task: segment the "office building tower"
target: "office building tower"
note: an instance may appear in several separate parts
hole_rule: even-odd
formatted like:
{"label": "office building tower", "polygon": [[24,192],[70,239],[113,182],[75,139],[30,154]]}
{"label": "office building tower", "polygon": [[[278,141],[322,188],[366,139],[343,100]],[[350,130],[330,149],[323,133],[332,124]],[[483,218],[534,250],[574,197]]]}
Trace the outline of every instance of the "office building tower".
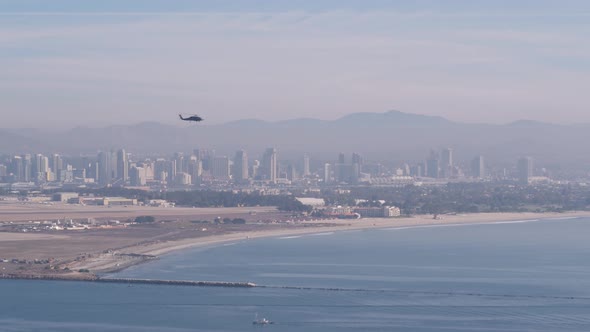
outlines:
{"label": "office building tower", "polygon": [[260,161],[258,160],[254,160],[253,163],[252,168],[252,172],[251,177],[255,179],[258,179],[260,175],[260,171],[259,173],[260,167]]}
{"label": "office building tower", "polygon": [[444,167],[451,166],[453,166],[453,150],[450,148],[446,148],[442,150],[441,163]]}
{"label": "office building tower", "polygon": [[126,184],[129,180],[129,163],[128,156],[125,150],[121,149],[117,151],[117,168],[118,182],[122,185]]}
{"label": "office building tower", "polygon": [[0,164],[0,180],[1,182],[1,178],[7,177],[8,175],[8,169],[6,165]]}
{"label": "office building tower", "polygon": [[74,178],[74,171],[72,165],[66,165],[56,173],[52,173],[54,177],[54,181],[62,182],[65,183],[69,183],[73,182]]}
{"label": "office building tower", "polygon": [[142,167],[144,167],[145,171],[146,181],[153,181],[155,178],[155,164],[153,161],[149,160],[145,160]]}
{"label": "office building tower", "polygon": [[167,162],[164,158],[159,158],[155,160],[154,165],[154,179],[160,181],[165,181],[167,177],[168,170],[167,166]]}
{"label": "office building tower", "polygon": [[356,153],[352,153],[352,174],[353,183],[356,183],[360,177],[360,174],[362,171],[363,160],[360,154]]}
{"label": "office building tower", "polygon": [[337,182],[342,183],[352,183],[355,175],[355,170],[352,164],[344,164],[338,163],[334,165],[334,177]]}
{"label": "office building tower", "polygon": [[52,177],[50,173],[51,173],[51,170],[49,166],[49,158],[45,156],[41,155],[40,154],[39,163],[39,181],[44,182],[50,181]]}
{"label": "office building tower", "polygon": [[420,164],[410,167],[410,175],[414,177],[423,177],[422,166],[423,165]]}
{"label": "office building tower", "polygon": [[12,159],[11,167],[10,169],[10,173],[12,173],[15,181],[20,182],[24,181],[23,161],[21,157],[22,156],[14,156]]}
{"label": "office building tower", "polygon": [[248,180],[248,159],[246,151],[242,150],[238,150],[235,155],[233,165],[233,171],[232,175],[235,182],[240,183]]}
{"label": "office building tower", "polygon": [[91,162],[89,157],[85,156],[81,158],[81,164],[79,168],[80,170],[84,170],[84,178],[88,178],[92,179],[96,177],[95,176],[92,172],[92,168],[93,170],[92,163],[94,162]]}
{"label": "office building tower", "polygon": [[353,164],[356,164],[354,163],[361,165],[363,164],[363,160],[361,155],[357,153],[353,153],[352,155],[352,159],[351,159]]}
{"label": "office building tower", "polygon": [[410,168],[409,164],[405,163],[401,166],[401,168],[403,171],[403,175],[406,176],[410,176],[411,174]]}
{"label": "office building tower", "polygon": [[86,179],[87,174],[85,168],[81,168],[79,169],[74,169],[73,172],[73,178],[76,179],[82,180]]}
{"label": "office building tower", "polygon": [[112,182],[112,178],[113,170],[112,172],[111,153],[102,151],[97,155],[98,171],[98,181],[99,185],[104,186],[109,186]]}
{"label": "office building tower", "polygon": [[230,167],[229,158],[225,156],[219,156],[221,157],[217,157],[213,158],[213,161],[211,167],[211,175],[216,179],[226,180],[229,179],[230,175]]}
{"label": "office building tower", "polygon": [[45,174],[50,171],[49,162],[49,161],[48,157],[41,155],[40,158],[40,172],[43,174]]}
{"label": "office building tower", "polygon": [[32,161],[31,170],[32,174],[32,179],[30,180],[37,182],[41,182],[43,181],[43,177],[46,171],[46,169],[42,169],[41,166],[42,161],[44,157],[42,154],[36,154]]}
{"label": "office building tower", "polygon": [[31,173],[32,177],[32,181],[37,182],[38,182],[42,179],[41,172],[41,160],[42,156],[41,154],[37,154],[32,158]]}
{"label": "office building tower", "polygon": [[191,184],[195,185],[200,183],[202,172],[202,161],[200,160],[195,156],[191,156],[188,169],[188,172],[191,176]]}
{"label": "office building tower", "polygon": [[138,167],[134,165],[130,168],[129,173],[129,177],[131,186],[145,186],[147,182],[145,175],[145,171],[143,167]]}
{"label": "office building tower", "polygon": [[56,174],[57,174],[63,169],[64,169],[63,161],[62,157],[58,154],[53,154],[50,161],[50,167],[52,172]]}
{"label": "office building tower", "polygon": [[211,166],[215,155],[215,150],[208,150],[196,149],[192,152],[198,159],[202,161],[202,165],[203,171],[210,171]]}
{"label": "office building tower", "polygon": [[291,164],[289,164],[287,168],[287,172],[286,176],[288,180],[293,181],[297,179],[297,172],[295,166]]}
{"label": "office building tower", "polygon": [[182,152],[178,152],[174,153],[174,158],[176,170],[177,173],[184,172],[185,172],[185,168],[184,155]]}
{"label": "office building tower", "polygon": [[431,153],[429,157],[426,162],[426,167],[425,172],[427,177],[434,178],[439,178],[440,176],[440,163],[439,158],[437,153],[433,151],[431,151]]}
{"label": "office building tower", "polygon": [[177,160],[175,159],[171,159],[173,160],[167,161],[166,165],[167,169],[166,167],[167,179],[166,177],[167,182],[172,183],[175,181],[177,172],[177,168],[176,163],[177,165]]}
{"label": "office building tower", "polygon": [[32,172],[32,159],[30,154],[29,154],[22,155],[23,178],[22,181],[27,182],[28,182],[32,181],[32,176],[31,178]]}
{"label": "office building tower", "polygon": [[110,176],[111,180],[111,184],[113,184],[119,177],[118,178],[117,167],[117,153],[115,150],[111,149],[110,152],[110,172],[111,172]]}
{"label": "office building tower", "polygon": [[175,184],[179,186],[186,186],[192,184],[192,179],[191,175],[185,172],[180,172],[176,174]]}
{"label": "office building tower", "polygon": [[471,167],[472,175],[474,178],[478,178],[480,179],[485,177],[485,167],[484,160],[483,156],[477,156],[472,160]]}
{"label": "office building tower", "polygon": [[530,182],[531,177],[533,177],[533,159],[530,157],[523,157],[518,160],[518,179],[519,183],[524,184],[529,184]]}
{"label": "office building tower", "polygon": [[303,159],[303,176],[309,176],[310,174],[310,159],[308,154],[304,154]]}
{"label": "office building tower", "polygon": [[324,165],[323,172],[323,178],[324,184],[328,184],[331,183],[331,166],[329,163],[325,163]]}
{"label": "office building tower", "polygon": [[274,148],[268,148],[265,152],[262,159],[263,159],[261,167],[261,175],[264,180],[267,180],[272,183],[276,183],[277,175],[278,171],[277,156],[277,150]]}
{"label": "office building tower", "polygon": [[446,178],[450,178],[454,175],[453,154],[453,150],[450,148],[446,148],[442,150],[442,154],[440,162],[441,166],[442,176]]}

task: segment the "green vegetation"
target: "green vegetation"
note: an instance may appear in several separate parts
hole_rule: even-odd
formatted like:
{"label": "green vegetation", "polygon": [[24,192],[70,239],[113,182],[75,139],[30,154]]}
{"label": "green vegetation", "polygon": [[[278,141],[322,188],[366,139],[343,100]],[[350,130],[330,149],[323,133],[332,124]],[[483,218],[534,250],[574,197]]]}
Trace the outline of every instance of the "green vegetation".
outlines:
{"label": "green vegetation", "polygon": [[133,190],[122,188],[102,188],[100,189],[81,189],[77,191],[80,195],[88,194],[92,194],[96,196],[104,196],[133,198],[145,203],[152,199],[164,199],[174,203],[178,206],[205,207],[244,207],[267,206],[275,206],[282,211],[309,212],[313,209],[309,206],[304,205],[298,201],[292,195],[266,195],[259,193],[236,193],[229,191],[197,190],[193,191],[153,192],[138,190]]}
{"label": "green vegetation", "polygon": [[[351,187],[348,194],[336,194],[333,190],[327,189],[311,196],[325,199],[327,205],[339,205],[356,206],[356,200],[365,200],[360,205],[371,206],[390,205],[400,207],[404,215],[418,214],[466,213],[489,212],[556,212],[576,210],[590,210],[590,186],[574,185],[537,185],[525,186],[502,183],[452,183],[442,186],[415,186],[411,185],[400,188],[363,186]],[[200,190],[194,191],[162,192],[150,192],[117,188],[105,188],[97,190],[83,190],[79,193],[133,198],[146,202],[152,199],[165,199],[179,206],[204,207],[237,207],[276,206],[280,211],[303,212],[311,213],[312,208],[296,200],[294,196],[306,196],[301,192],[290,195],[265,195],[261,193],[237,193],[229,191]],[[137,222],[154,222],[151,218],[135,220]]]}
{"label": "green vegetation", "polygon": [[190,221],[191,223],[196,224],[206,224],[210,223],[210,221],[204,220],[194,220]]}
{"label": "green vegetation", "polygon": [[155,217],[151,216],[139,216],[134,219],[134,222],[139,223],[151,223],[155,222]]}
{"label": "green vegetation", "polygon": [[293,196],[281,195],[264,195],[257,193],[237,193],[222,191],[201,190],[203,191],[177,192],[170,192],[166,194],[166,199],[175,203],[179,206],[212,207],[236,207],[243,206],[247,207],[260,206],[275,206],[282,211],[290,211],[307,212],[311,211],[311,207],[304,205],[298,201]]}
{"label": "green vegetation", "polygon": [[363,199],[368,201],[367,205],[375,206],[381,204],[378,200],[386,201],[382,205],[399,206],[404,214],[474,213],[481,212],[558,212],[576,210],[590,210],[590,188],[583,186],[556,185],[521,186],[502,184],[464,183],[455,183],[439,187],[421,186],[408,186],[401,188],[387,188],[361,187],[351,188],[351,193],[346,195],[335,195],[328,192],[322,193],[328,202],[339,205],[354,205],[354,199]]}
{"label": "green vegetation", "polygon": [[246,222],[246,220],[242,218],[236,218],[232,219],[228,218],[224,218],[223,221],[224,224],[245,224]]}

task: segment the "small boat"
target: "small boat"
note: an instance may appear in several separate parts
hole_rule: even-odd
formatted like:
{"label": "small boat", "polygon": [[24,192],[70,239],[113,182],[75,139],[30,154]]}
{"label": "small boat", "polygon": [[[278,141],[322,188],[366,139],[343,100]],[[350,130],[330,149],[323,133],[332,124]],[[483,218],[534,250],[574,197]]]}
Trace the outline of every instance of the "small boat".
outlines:
{"label": "small boat", "polygon": [[275,323],[265,318],[258,319],[258,316],[257,313],[253,322],[253,325],[270,325]]}

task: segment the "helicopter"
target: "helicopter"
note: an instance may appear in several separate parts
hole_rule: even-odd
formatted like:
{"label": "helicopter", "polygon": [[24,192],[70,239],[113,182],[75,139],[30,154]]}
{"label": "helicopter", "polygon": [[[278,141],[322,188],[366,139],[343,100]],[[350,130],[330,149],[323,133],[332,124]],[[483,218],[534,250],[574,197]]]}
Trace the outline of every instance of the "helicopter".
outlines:
{"label": "helicopter", "polygon": [[203,121],[203,118],[197,115],[192,115],[187,117],[183,117],[182,114],[179,114],[180,119],[184,121],[191,121],[198,122]]}

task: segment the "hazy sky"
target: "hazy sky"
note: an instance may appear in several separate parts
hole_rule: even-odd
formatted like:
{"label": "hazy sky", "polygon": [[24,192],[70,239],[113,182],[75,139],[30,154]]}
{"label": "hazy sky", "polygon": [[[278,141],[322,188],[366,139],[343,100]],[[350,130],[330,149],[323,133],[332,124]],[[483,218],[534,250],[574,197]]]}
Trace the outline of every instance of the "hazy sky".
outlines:
{"label": "hazy sky", "polygon": [[393,109],[408,112],[443,116],[457,121],[502,123],[524,118],[563,123],[590,122],[590,1],[497,0],[361,1],[245,1],[103,0],[99,1],[59,0],[1,0],[0,8],[0,127],[27,127],[124,124],[150,120],[175,123],[179,112],[200,114],[211,124],[247,118],[278,120],[302,117],[332,119],[352,112],[381,112]]}

